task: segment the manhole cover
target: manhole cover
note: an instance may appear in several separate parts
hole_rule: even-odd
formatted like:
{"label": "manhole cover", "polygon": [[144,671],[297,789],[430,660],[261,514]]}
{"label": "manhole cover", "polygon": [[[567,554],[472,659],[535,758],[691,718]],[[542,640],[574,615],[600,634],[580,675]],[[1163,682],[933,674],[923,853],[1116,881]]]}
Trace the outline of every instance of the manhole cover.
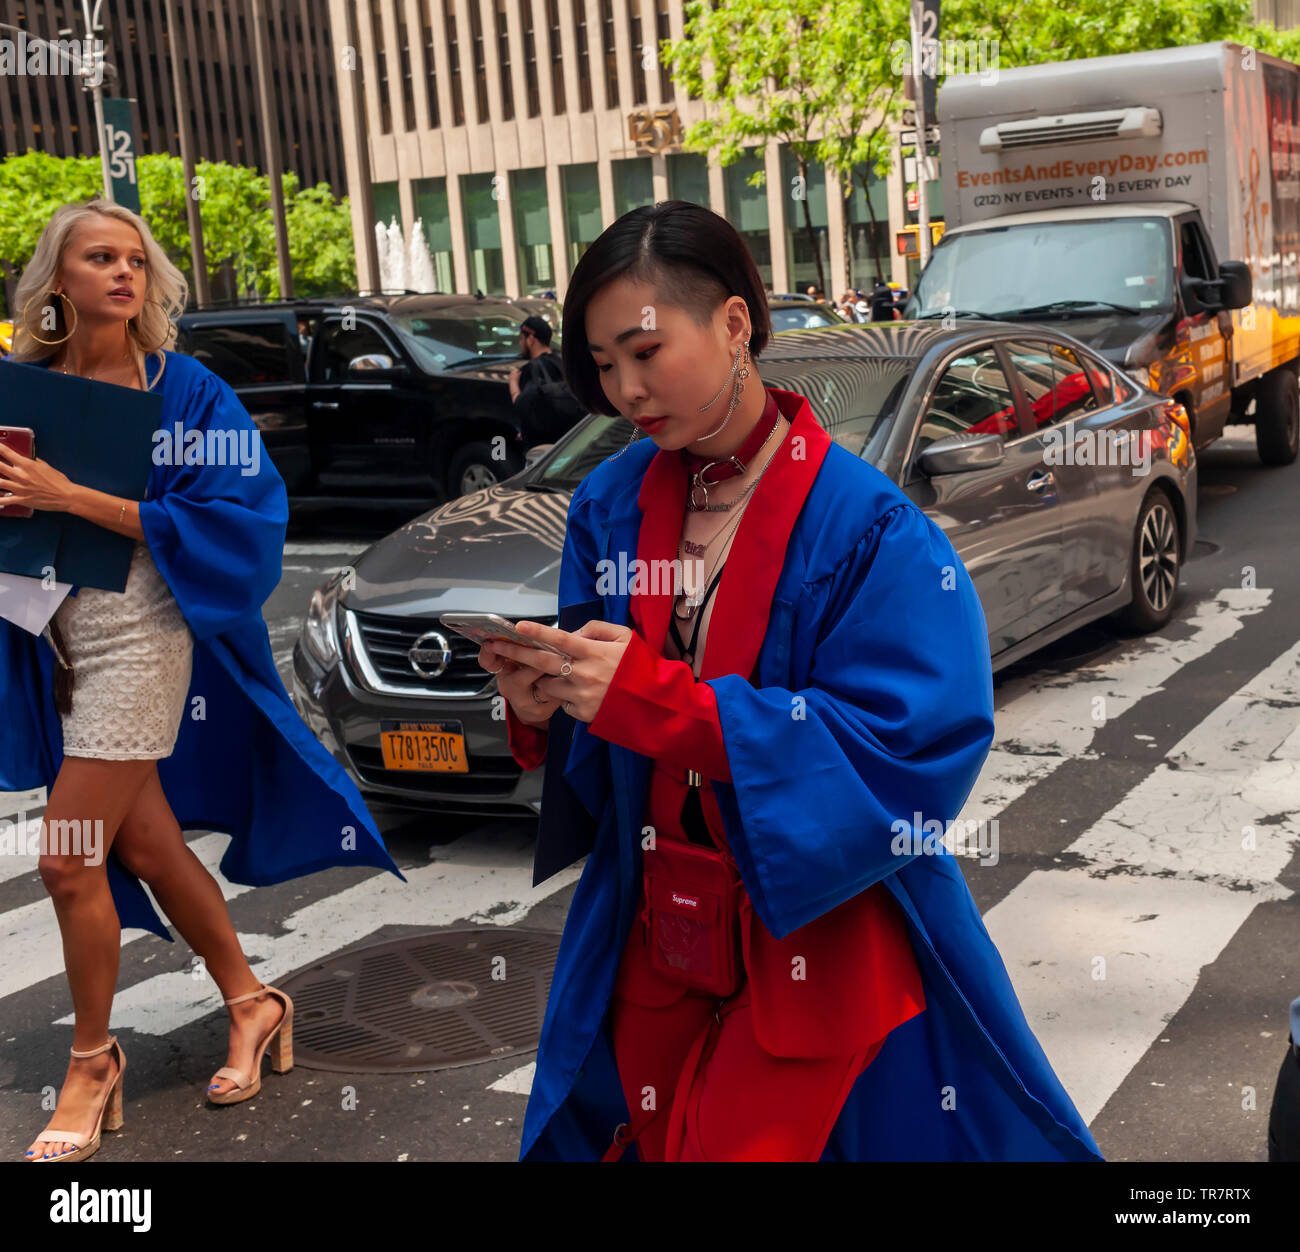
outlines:
{"label": "manhole cover", "polygon": [[312,1069],[355,1072],[410,1072],[453,1068],[537,1048],[560,935],[551,932],[488,928],[431,932],[359,949],[316,965],[279,984],[294,999],[294,1061]]}

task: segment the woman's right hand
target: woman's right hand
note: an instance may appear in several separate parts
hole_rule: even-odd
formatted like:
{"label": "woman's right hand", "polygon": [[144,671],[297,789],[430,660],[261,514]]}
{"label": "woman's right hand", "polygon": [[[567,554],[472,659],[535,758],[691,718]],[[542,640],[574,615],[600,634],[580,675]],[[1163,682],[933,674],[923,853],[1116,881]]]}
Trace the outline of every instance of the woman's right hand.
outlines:
{"label": "woman's right hand", "polygon": [[536,726],[545,726],[560,703],[557,699],[546,698],[540,701],[535,698],[533,685],[539,678],[548,676],[546,671],[517,663],[496,651],[490,641],[481,645],[477,663],[485,670],[496,673],[498,687],[521,722]]}

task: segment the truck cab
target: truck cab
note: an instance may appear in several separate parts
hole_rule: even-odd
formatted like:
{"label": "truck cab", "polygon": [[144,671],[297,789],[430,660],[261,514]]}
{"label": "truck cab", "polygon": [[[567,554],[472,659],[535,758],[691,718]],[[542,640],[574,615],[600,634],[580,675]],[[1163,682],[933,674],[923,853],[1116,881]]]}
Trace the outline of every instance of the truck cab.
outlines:
{"label": "truck cab", "polygon": [[1210,285],[1218,282],[1221,268],[1197,206],[1186,202],[1155,201],[1148,203],[1048,208],[1008,215],[947,230],[909,300],[905,316],[924,318],[953,314],[1051,323],[1078,339],[1143,384],[1184,404],[1193,422],[1193,439],[1198,450],[1219,438],[1231,412],[1232,319]]}

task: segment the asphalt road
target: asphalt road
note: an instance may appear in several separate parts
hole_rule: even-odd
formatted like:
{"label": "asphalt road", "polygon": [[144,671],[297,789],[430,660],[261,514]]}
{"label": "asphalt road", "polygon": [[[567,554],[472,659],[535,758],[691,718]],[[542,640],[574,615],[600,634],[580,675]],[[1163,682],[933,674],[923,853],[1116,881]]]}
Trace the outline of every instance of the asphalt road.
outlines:
{"label": "asphalt road", "polygon": [[[962,867],[1040,1041],[1109,1160],[1264,1160],[1269,1102],[1287,1038],[1287,1005],[1300,991],[1295,952],[1300,900],[1300,560],[1300,465],[1268,471],[1256,461],[1251,431],[1237,430],[1201,457],[1199,547],[1183,573],[1178,614],[1162,634],[1134,640],[1091,626],[1017,665],[996,679],[997,740],[962,818],[998,822],[997,864],[964,859]],[[234,1108],[207,1108],[203,1088],[224,1060],[226,1020],[212,985],[192,979],[187,946],[127,932],[113,1022],[128,1057],[125,1131],[107,1137],[98,1160],[515,1160],[533,1061],[529,1053],[427,1074],[345,1074],[305,1068],[266,1077],[259,1097]],[[387,843],[410,882],[367,870],[335,870],[256,891],[223,882],[232,916],[261,978],[271,983],[333,954],[432,928],[471,925],[561,930],[579,867],[531,888],[533,820],[379,816]],[[56,924],[33,865],[11,864],[0,870],[0,914],[8,957],[0,967],[0,1148],[14,1160],[46,1122],[41,1090],[61,1084],[72,1020]],[[342,514],[286,545],[283,581],[265,610],[282,676],[312,589],[384,531]],[[188,837],[207,864],[219,860],[225,839],[195,831]],[[2,808],[39,816],[41,797],[12,797]]]}

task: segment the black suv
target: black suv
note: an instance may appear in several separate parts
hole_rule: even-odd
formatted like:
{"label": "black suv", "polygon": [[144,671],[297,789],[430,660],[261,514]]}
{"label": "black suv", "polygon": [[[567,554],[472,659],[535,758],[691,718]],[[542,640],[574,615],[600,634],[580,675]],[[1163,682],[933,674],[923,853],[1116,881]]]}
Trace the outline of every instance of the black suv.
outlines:
{"label": "black suv", "polygon": [[180,317],[177,349],[194,356],[231,385],[263,434],[264,444],[296,504],[353,498],[399,507],[424,508],[507,479],[524,467],[524,456],[508,388],[509,370],[519,363],[519,325],[527,314],[510,299],[448,294],[407,294],[308,299],[187,312]]}

